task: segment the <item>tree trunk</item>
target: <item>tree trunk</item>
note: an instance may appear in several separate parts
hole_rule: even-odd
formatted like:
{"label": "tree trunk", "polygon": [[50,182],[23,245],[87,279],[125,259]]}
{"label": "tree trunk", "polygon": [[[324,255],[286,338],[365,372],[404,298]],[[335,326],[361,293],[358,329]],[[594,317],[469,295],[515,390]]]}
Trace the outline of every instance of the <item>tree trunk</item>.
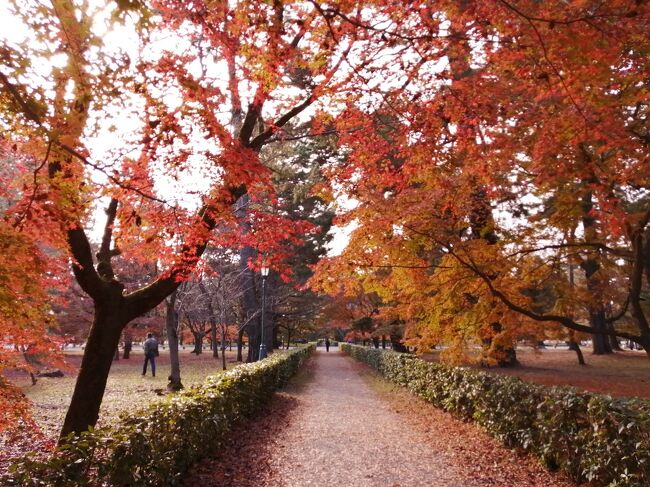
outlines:
{"label": "tree trunk", "polygon": [[203,348],[203,339],[205,335],[204,333],[198,332],[192,332],[192,333],[194,337],[194,350],[191,352],[197,355],[202,354]]}
{"label": "tree trunk", "polygon": [[575,339],[575,335],[573,331],[569,331],[569,349],[575,351],[577,355],[578,361],[580,365],[586,365],[585,362],[583,354],[578,343]]}
{"label": "tree trunk", "polygon": [[614,333],[616,332],[612,323],[608,323],[607,326],[608,331],[610,331],[611,335],[609,335],[610,346],[613,352],[614,351],[620,351],[622,352],[623,350],[618,339]]}
{"label": "tree trunk", "polygon": [[372,343],[375,349],[379,349],[380,341],[379,343],[379,338],[373,336],[372,339]]}
{"label": "tree trunk", "polygon": [[177,296],[177,291],[174,291],[166,301],[166,329],[168,340],[169,348],[170,366],[171,370],[168,379],[167,389],[173,391],[178,391],[184,387],[181,381],[181,376],[179,354],[178,323],[178,314],[175,308],[175,304]]}
{"label": "tree trunk", "polygon": [[[597,273],[601,267],[599,262],[595,256],[589,256],[580,265],[584,272],[587,284],[587,288],[591,295],[589,309],[590,325],[596,331],[592,336],[592,344],[593,354],[599,355],[612,353],[611,343],[608,336],[603,333],[607,331],[606,318],[601,294],[599,290]],[[598,237],[598,233],[596,227],[596,219],[592,216],[593,204],[593,196],[591,191],[587,191],[581,199],[582,221],[585,242],[589,243],[597,241]],[[588,184],[593,181],[585,179],[584,183]]]}
{"label": "tree trunk", "polygon": [[407,347],[402,343],[402,339],[401,335],[391,334],[389,338],[390,338],[392,349],[397,352],[403,353],[407,353],[409,352]]}
{"label": "tree trunk", "polygon": [[592,335],[592,350],[594,355],[612,354],[612,349],[608,334],[605,334],[608,330],[604,311],[600,310],[595,310],[590,313],[590,319],[591,325],[597,332]]}
{"label": "tree trunk", "polygon": [[128,321],[123,315],[123,298],[120,289],[118,294],[111,289],[102,300],[95,302],[94,319],[88,337],[75,387],[60,435],[60,441],[71,433],[79,434],[96,424],[107,381],[115,351],[118,345],[121,333]]}
{"label": "tree trunk", "polygon": [[217,324],[215,320],[211,320],[211,345],[213,358],[219,358],[218,346],[217,337]]}
{"label": "tree trunk", "polygon": [[[259,356],[260,325],[259,314],[260,309],[256,291],[254,272],[250,268],[248,263],[256,257],[256,252],[254,248],[250,246],[243,246],[240,251],[240,259],[239,263],[240,267],[243,293],[242,298],[242,303],[247,322],[246,329],[246,333],[248,337],[248,351],[247,362],[254,362],[258,360]],[[236,204],[235,214],[240,221],[243,233],[250,233],[250,225],[245,221],[248,214],[249,196],[246,194],[239,198]]]}
{"label": "tree trunk", "polygon": [[222,327],[222,339],[221,343],[222,361],[222,369],[225,370],[227,369],[226,358],[225,352],[226,350],[226,334],[227,328],[225,324],[223,324]]}
{"label": "tree trunk", "polygon": [[244,329],[242,328],[238,331],[237,348],[237,359],[238,363],[243,361],[243,356],[242,352],[243,348],[243,341]]}
{"label": "tree trunk", "polygon": [[130,354],[132,350],[133,344],[133,340],[131,332],[130,331],[124,334],[124,347],[122,359],[130,359]]}
{"label": "tree trunk", "polygon": [[275,326],[275,314],[271,312],[272,313],[268,313],[271,315],[270,320],[270,324],[272,332],[271,333],[271,342],[272,348],[268,349],[270,350],[274,350],[273,349],[278,347],[278,343],[280,343],[280,348],[282,348],[281,345],[281,340],[279,339],[279,335],[280,331],[278,326]]}
{"label": "tree trunk", "polygon": [[[471,192],[470,199],[472,206],[470,216],[470,226],[472,234],[472,238],[476,240],[484,240],[489,245],[494,245],[499,241],[499,237],[496,232],[496,224],[492,213],[492,209],[486,188],[478,186]],[[483,353],[485,357],[495,362],[500,367],[511,367],[517,365],[516,352],[512,340],[506,340],[502,333],[503,325],[497,321],[490,324],[492,330],[489,336],[483,338]]]}
{"label": "tree trunk", "polygon": [[246,316],[247,322],[245,329],[248,339],[248,349],[247,362],[254,362],[258,360],[259,356],[260,334],[260,309],[255,290],[255,283],[254,274],[252,270],[247,267],[248,257],[252,257],[253,249],[249,247],[245,247],[241,252],[242,278],[244,282],[244,289],[242,301]]}
{"label": "tree trunk", "polygon": [[286,349],[288,350],[290,348],[290,344],[291,332],[290,328],[287,328],[287,336]]}
{"label": "tree trunk", "polygon": [[381,340],[382,349],[386,349],[386,336],[384,335],[382,335]]}

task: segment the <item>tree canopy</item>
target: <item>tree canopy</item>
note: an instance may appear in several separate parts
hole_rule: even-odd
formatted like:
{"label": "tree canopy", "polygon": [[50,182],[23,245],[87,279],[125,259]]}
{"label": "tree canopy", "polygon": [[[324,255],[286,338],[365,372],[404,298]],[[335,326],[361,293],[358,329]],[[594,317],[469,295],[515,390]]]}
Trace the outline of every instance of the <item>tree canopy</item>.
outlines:
{"label": "tree canopy", "polygon": [[[422,350],[446,342],[451,359],[461,359],[469,344],[483,343],[485,360],[500,362],[518,339],[536,340],[569,331],[592,334],[596,353],[608,352],[613,336],[634,340],[650,352],[647,299],[650,282],[650,189],[648,111],[648,4],[634,0],[385,2],[368,0],[235,2],[168,0],[117,1],[101,5],[75,0],[53,0],[47,3],[14,1],[9,8],[14,30],[2,38],[0,75],[0,210],[0,326],[6,341],[0,351],[0,367],[15,366],[23,348],[50,354],[55,347],[50,331],[52,287],[69,287],[66,260],[80,288],[92,299],[94,314],[80,376],[62,434],[80,431],[95,423],[114,350],[126,324],[157,306],[197,269],[207,246],[239,253],[245,270],[256,271],[265,258],[282,278],[302,284],[324,250],[318,228],[329,229],[332,208],[337,210],[336,224],[354,229],[342,254],[319,260],[311,289],[342,297],[342,309],[353,300],[373,301],[371,322],[397,339],[403,331],[408,342]],[[132,281],[121,269],[155,262],[156,272],[147,282]],[[257,303],[255,294],[243,296],[249,308]]]}

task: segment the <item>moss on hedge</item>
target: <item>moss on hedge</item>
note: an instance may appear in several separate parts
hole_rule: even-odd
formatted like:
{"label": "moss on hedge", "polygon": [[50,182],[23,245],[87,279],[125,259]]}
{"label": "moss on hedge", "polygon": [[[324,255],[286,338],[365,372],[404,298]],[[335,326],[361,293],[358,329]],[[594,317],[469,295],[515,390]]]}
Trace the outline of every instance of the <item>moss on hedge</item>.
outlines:
{"label": "moss on hedge", "polygon": [[411,355],[362,347],[348,344],[341,344],[342,351],[369,365],[390,381],[406,387],[429,402],[466,420],[473,420],[508,446],[522,449],[538,456],[548,468],[563,470],[578,482],[591,481],[596,485],[640,487],[650,485],[650,404],[647,400],[615,398],[609,396],[578,391],[569,387],[549,387],[524,382],[517,378],[490,374],[473,369],[426,362]]}
{"label": "moss on hedge", "polygon": [[0,484],[10,486],[95,486],[100,485],[129,486],[151,486],[180,485],[183,475],[190,466],[211,453],[225,441],[227,433],[236,421],[254,414],[272,397],[273,391],[285,385],[315,348],[314,343],[305,347],[287,352],[276,352],[263,361],[239,366],[218,376],[210,377],[201,385],[175,394],[135,412],[122,415],[120,421],[112,428],[92,430],[76,437],[70,436],[65,445],[58,447],[48,459],[42,460],[28,455],[13,462],[9,474],[0,479]]}

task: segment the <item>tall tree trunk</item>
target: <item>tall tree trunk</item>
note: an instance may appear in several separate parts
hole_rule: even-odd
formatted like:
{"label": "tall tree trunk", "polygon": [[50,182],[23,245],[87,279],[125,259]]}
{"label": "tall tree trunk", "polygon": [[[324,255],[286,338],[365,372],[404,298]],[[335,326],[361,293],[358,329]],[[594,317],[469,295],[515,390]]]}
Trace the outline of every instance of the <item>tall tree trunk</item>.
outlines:
{"label": "tall tree trunk", "polygon": [[287,350],[291,347],[290,346],[291,331],[290,327],[287,327],[287,337],[286,348]]}
{"label": "tall tree trunk", "polygon": [[[634,254],[634,266],[631,278],[630,293],[629,297],[631,310],[631,314],[639,330],[639,342],[650,359],[650,324],[642,305],[643,276],[644,272],[649,285],[650,285],[650,229],[643,230],[648,223],[647,220],[632,236],[632,246]],[[650,211],[647,218],[650,218]]]}
{"label": "tall tree trunk", "polygon": [[192,333],[194,337],[194,350],[191,352],[197,355],[202,354],[203,348],[203,339],[205,335],[204,333],[200,332],[195,332],[193,331]]}
{"label": "tall tree trunk", "polygon": [[[592,346],[593,354],[598,355],[612,353],[611,344],[607,335],[605,334],[608,330],[603,301],[599,288],[599,284],[597,274],[601,267],[596,255],[589,255],[580,265],[584,272],[588,290],[591,295],[589,310],[590,325],[596,331],[592,336]],[[597,242],[598,238],[596,226],[596,219],[592,216],[593,204],[593,196],[591,191],[587,191],[582,197],[580,202],[582,213],[582,221],[584,236],[585,243]],[[591,180],[585,180],[584,183],[589,184]],[[583,157],[587,157],[583,150]]]}
{"label": "tall tree trunk", "polygon": [[127,318],[123,314],[123,298],[120,290],[118,294],[111,290],[104,298],[95,302],[94,319],[90,330],[75,387],[60,435],[61,440],[71,433],[80,433],[95,425],[97,421],[102,400],[115,351],[118,345],[121,333],[127,322]]}
{"label": "tall tree trunk", "polygon": [[[240,251],[240,261],[241,277],[243,293],[242,294],[242,303],[246,318],[246,333],[248,337],[248,351],[247,362],[254,362],[258,360],[259,356],[260,334],[259,304],[256,289],[254,272],[249,266],[249,262],[255,258],[256,254],[255,249],[250,246],[243,246]],[[250,225],[245,221],[248,214],[249,197],[247,194],[240,197],[236,205],[235,214],[241,223],[244,233],[250,232]]]}
{"label": "tall tree trunk", "polygon": [[271,315],[270,320],[271,324],[270,324],[272,332],[271,333],[271,341],[270,343],[272,347],[268,350],[273,350],[273,348],[277,348],[279,342],[281,347],[281,340],[279,336],[280,331],[278,326],[275,326],[275,315],[272,311],[268,314]]}
{"label": "tall tree trunk", "polygon": [[217,341],[217,325],[216,320],[212,319],[211,320],[211,345],[213,358],[219,358],[219,353],[218,351],[219,345]]}
{"label": "tall tree trunk", "polygon": [[133,344],[133,336],[130,330],[124,333],[124,346],[122,359],[130,359],[130,354],[132,350]]}
{"label": "tall tree trunk", "polygon": [[407,353],[409,352],[407,347],[402,343],[402,336],[400,335],[395,334],[391,334],[390,337],[391,344],[394,351],[402,353]]}
{"label": "tall tree trunk", "polygon": [[225,350],[226,352],[226,336],[227,328],[224,321],[223,320],[223,311],[222,314],[222,338],[221,342],[222,362],[222,369],[225,370],[227,369]]}
{"label": "tall tree trunk", "polygon": [[166,328],[169,346],[170,368],[171,368],[167,386],[167,390],[178,391],[184,387],[181,381],[181,376],[179,354],[178,323],[178,315],[175,306],[178,291],[174,291],[169,297],[166,302]]}
{"label": "tall tree trunk", "polygon": [[611,322],[607,324],[607,330],[612,334],[610,335],[609,336],[610,346],[613,351],[624,351],[621,347],[620,343],[615,333],[614,325]]}
{"label": "tall tree trunk", "polygon": [[612,350],[611,343],[607,334],[608,328],[604,311],[601,309],[595,308],[590,310],[590,323],[596,332],[592,336],[592,350],[594,355],[612,354]]}
{"label": "tall tree trunk", "polygon": [[237,344],[237,361],[242,363],[243,359],[243,341],[244,329],[242,328],[238,331]]}
{"label": "tall tree trunk", "polygon": [[[495,227],[495,223],[490,202],[485,188],[477,185],[470,197],[471,201],[470,225],[473,239],[478,240],[483,240],[489,245],[495,245],[499,240]],[[506,335],[500,322],[496,321],[489,324],[489,329],[485,334],[483,340],[483,354],[486,361],[495,363],[500,367],[512,367],[518,364],[514,341]]]}
{"label": "tall tree trunk", "polygon": [[242,299],[243,305],[246,315],[247,324],[245,330],[248,340],[248,353],[246,362],[253,362],[257,361],[259,357],[260,335],[260,309],[255,289],[255,281],[253,272],[247,265],[248,258],[243,258],[248,256],[250,250],[245,248],[241,250],[242,264],[242,278],[244,282],[244,290]]}
{"label": "tall tree trunk", "polygon": [[585,362],[583,354],[580,348],[579,344],[575,339],[575,333],[572,329],[569,332],[569,349],[575,351],[577,355],[578,361],[580,365],[585,365]]}

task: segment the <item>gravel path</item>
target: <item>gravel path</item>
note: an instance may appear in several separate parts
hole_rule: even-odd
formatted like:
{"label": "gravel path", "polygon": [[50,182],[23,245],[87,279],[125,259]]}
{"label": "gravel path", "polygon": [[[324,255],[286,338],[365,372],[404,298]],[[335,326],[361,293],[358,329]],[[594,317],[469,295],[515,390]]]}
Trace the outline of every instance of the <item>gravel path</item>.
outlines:
{"label": "gravel path", "polygon": [[458,486],[456,468],[450,461],[427,446],[421,432],[412,430],[362,379],[355,369],[352,360],[338,353],[317,352],[314,378],[302,394],[302,406],[279,442],[282,452],[271,464],[284,487],[319,486],[394,486],[423,485],[423,480],[428,479],[426,484],[433,487]]}
{"label": "gravel path", "polygon": [[547,472],[530,457],[521,456],[503,447],[475,426],[461,422],[402,390],[394,387],[377,378],[364,366],[337,352],[318,351],[310,362],[310,366],[287,391],[280,393],[267,413],[237,430],[230,444],[213,460],[204,462],[193,471],[185,485],[244,487],[404,487],[419,486],[442,487],[482,487],[486,486],[515,487],[569,486],[573,485],[559,476]]}

